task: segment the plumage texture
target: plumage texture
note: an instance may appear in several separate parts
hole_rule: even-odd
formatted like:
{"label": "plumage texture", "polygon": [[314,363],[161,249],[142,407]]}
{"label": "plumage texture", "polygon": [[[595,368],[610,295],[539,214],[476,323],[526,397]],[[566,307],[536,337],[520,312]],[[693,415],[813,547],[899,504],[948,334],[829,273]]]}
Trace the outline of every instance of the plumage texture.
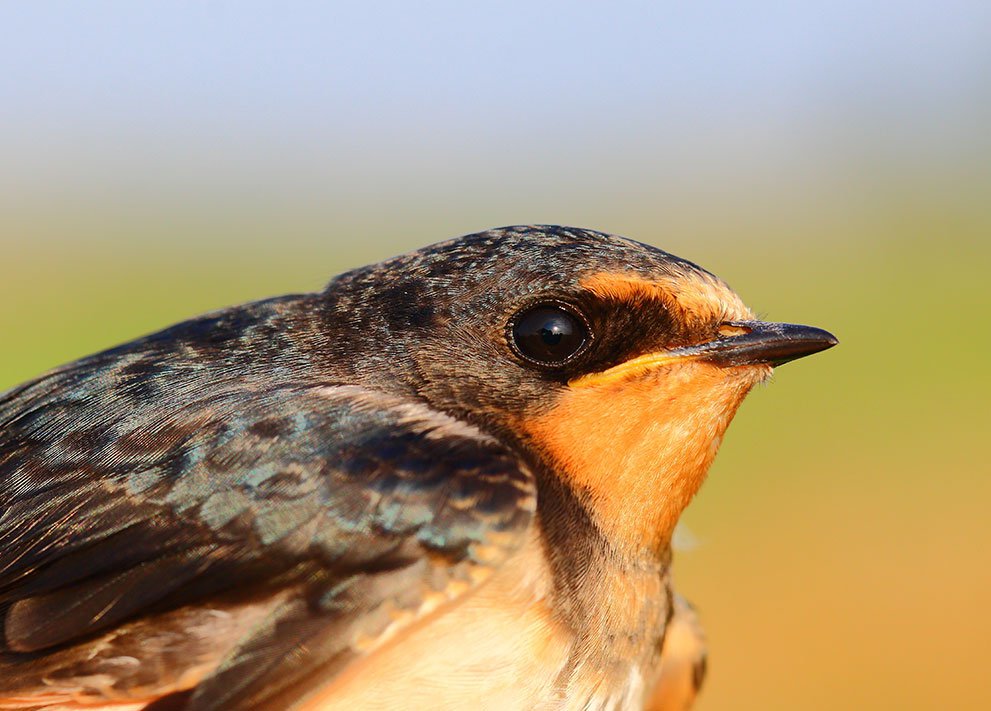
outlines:
{"label": "plumage texture", "polygon": [[[576,391],[571,384],[639,356],[719,339],[722,322],[751,315],[724,283],[688,261],[622,238],[569,228],[519,227],[481,233],[343,274],[321,293],[287,296],[219,311],[71,364],[0,396],[0,708],[197,710],[461,707],[483,700],[492,708],[619,709],[643,707],[658,677],[668,624],[689,614],[670,588],[670,528],[699,485],[740,400],[770,367],[694,365],[631,375]],[[566,301],[583,313],[595,338],[579,360],[563,368],[535,368],[515,355],[506,329],[514,314],[540,300]]]}
{"label": "plumage texture", "polygon": [[[293,588],[295,593],[275,606],[257,631],[222,660],[223,671],[198,691],[191,709],[257,701],[304,676],[312,665],[344,664],[359,636],[378,638],[390,627],[392,608],[413,613],[473,586],[513,548],[535,509],[533,477],[494,439],[427,408],[352,386],[283,386],[262,391],[238,389],[188,401],[153,416],[138,409],[110,423],[94,417],[88,428],[86,458],[73,459],[74,443],[61,438],[43,445],[41,421],[68,428],[59,417],[86,409],[85,396],[34,403],[30,414],[4,422],[4,439],[21,460],[18,481],[4,493],[0,540],[4,551],[0,600],[6,606],[5,643],[11,652],[36,652],[79,640],[114,627],[126,619],[219,595],[236,604],[245,586]],[[285,655],[306,644],[310,659],[286,673]],[[75,672],[79,678],[100,673],[98,667]],[[117,692],[126,693],[126,680],[117,680]],[[12,678],[3,674],[0,689]],[[266,594],[254,589],[249,599]]]}

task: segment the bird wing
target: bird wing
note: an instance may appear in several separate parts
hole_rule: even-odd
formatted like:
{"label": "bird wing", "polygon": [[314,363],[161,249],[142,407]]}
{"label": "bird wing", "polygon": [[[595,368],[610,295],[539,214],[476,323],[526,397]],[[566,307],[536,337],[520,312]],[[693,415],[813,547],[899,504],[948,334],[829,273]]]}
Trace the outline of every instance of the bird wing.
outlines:
{"label": "bird wing", "polygon": [[672,612],[666,629],[657,677],[648,693],[645,707],[646,711],[683,711],[692,707],[704,681],[707,661],[707,648],[705,635],[694,607],[676,592],[672,598]]}
{"label": "bird wing", "polygon": [[332,677],[355,658],[372,651],[405,626],[474,588],[521,543],[536,506],[533,476],[510,450],[474,427],[412,401],[353,386],[299,385],[189,388],[168,406],[100,409],[88,398],[58,397],[73,381],[63,374],[0,398],[0,614],[4,635],[0,651],[0,704],[123,702],[181,691],[189,709],[281,708]]}

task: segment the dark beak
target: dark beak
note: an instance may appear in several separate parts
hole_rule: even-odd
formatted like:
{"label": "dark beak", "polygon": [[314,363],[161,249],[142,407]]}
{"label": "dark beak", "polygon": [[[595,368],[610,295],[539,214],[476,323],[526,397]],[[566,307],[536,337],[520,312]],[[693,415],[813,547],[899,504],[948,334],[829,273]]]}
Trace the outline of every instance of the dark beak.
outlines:
{"label": "dark beak", "polygon": [[727,366],[755,364],[769,364],[775,366],[825,350],[836,345],[839,341],[832,334],[822,329],[801,325],[752,321],[741,321],[724,324],[725,330],[734,334],[695,346],[691,346],[677,350],[699,359]]}
{"label": "dark beak", "polygon": [[571,388],[592,387],[617,381],[631,374],[683,361],[706,361],[722,366],[735,366],[764,364],[775,366],[827,349],[837,344],[838,340],[827,331],[809,326],[755,321],[735,321],[723,323],[719,330],[720,336],[705,343],[649,353],[627,360],[600,372],[589,373],[569,381]]}

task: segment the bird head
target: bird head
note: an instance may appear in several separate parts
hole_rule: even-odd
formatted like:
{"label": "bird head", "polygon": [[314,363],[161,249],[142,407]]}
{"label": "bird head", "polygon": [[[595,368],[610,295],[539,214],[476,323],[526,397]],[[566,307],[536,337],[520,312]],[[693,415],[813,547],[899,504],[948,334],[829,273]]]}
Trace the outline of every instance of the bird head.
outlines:
{"label": "bird head", "polygon": [[817,328],[759,321],[727,284],[697,265],[641,243],[588,230],[543,226],[496,229],[444,243],[346,274],[332,282],[323,296],[335,333],[331,346],[348,355],[335,361],[355,364],[348,376],[371,387],[402,391],[513,442],[545,475],[556,477],[575,495],[593,523],[612,544],[633,554],[665,548],[678,518],[703,481],[732,417],[751,387],[769,377],[776,365],[832,347],[837,339]]}

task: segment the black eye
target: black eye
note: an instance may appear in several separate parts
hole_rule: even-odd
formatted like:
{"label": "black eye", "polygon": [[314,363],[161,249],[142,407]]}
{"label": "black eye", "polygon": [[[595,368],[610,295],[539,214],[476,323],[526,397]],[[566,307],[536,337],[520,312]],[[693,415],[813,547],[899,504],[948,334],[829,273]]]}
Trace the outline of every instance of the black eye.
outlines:
{"label": "black eye", "polygon": [[546,366],[561,365],[581,352],[590,339],[585,320],[570,310],[556,304],[542,304],[521,313],[514,320],[511,327],[510,337],[515,348],[525,359]]}

